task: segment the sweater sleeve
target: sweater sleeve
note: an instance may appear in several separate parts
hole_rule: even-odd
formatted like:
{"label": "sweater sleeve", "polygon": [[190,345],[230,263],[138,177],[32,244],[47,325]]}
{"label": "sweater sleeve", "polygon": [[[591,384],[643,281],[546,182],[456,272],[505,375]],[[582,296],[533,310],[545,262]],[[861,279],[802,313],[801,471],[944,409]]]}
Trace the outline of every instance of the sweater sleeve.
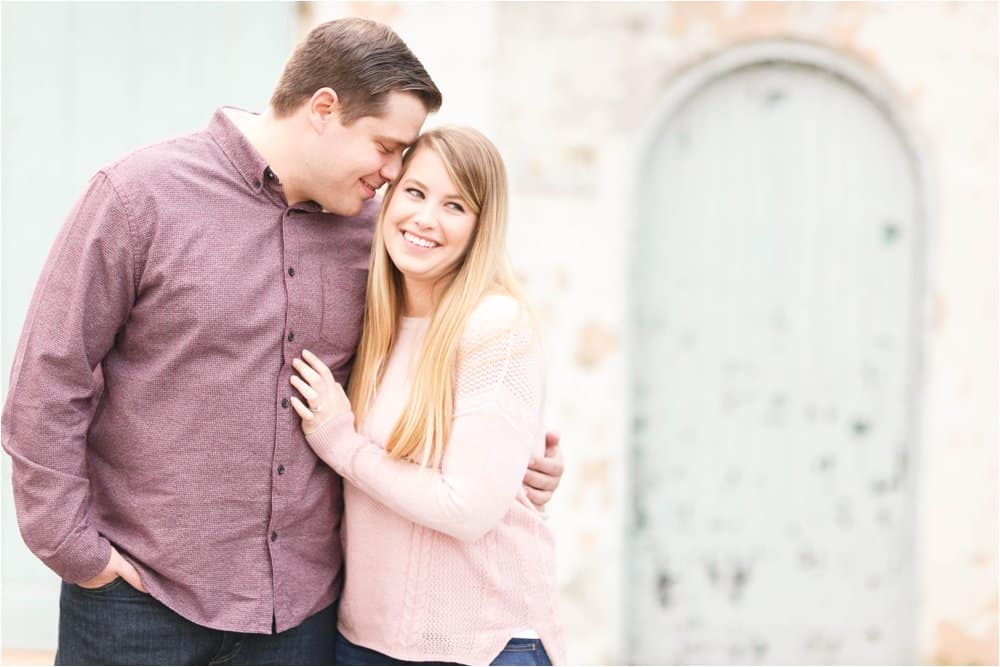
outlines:
{"label": "sweater sleeve", "polygon": [[86,468],[86,438],[103,384],[100,366],[127,318],[135,298],[134,246],[127,208],[106,175],[101,172],[94,179],[69,216],[52,247],[28,311],[12,367],[9,391],[3,414],[2,445],[11,457],[14,500],[21,534],[30,550],[66,581],[79,582],[99,574],[110,558],[110,544],[92,524],[89,515],[90,485]]}
{"label": "sweater sleeve", "polygon": [[320,457],[350,482],[387,507],[414,522],[470,543],[480,538],[500,522],[518,495],[531,453],[541,441],[540,430],[544,377],[541,349],[531,327],[518,317],[518,305],[507,297],[490,297],[473,313],[460,345],[456,376],[453,425],[440,469],[423,467],[408,461],[389,458],[384,449],[353,430],[354,414],[340,415],[308,437]]}

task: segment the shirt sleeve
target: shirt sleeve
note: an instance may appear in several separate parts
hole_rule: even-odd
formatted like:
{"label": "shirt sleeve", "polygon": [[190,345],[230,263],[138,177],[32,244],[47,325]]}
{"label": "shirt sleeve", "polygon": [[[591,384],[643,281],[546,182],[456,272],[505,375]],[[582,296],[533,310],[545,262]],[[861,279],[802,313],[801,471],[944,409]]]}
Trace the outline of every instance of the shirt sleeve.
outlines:
{"label": "shirt sleeve", "polygon": [[355,432],[353,413],[337,417],[308,437],[321,458],[345,478],[372,497],[409,520],[467,542],[478,540],[501,521],[519,493],[531,453],[541,444],[541,411],[544,388],[544,375],[541,350],[530,326],[510,320],[511,310],[506,303],[499,309],[474,313],[460,347],[456,376],[455,405],[452,429],[440,470],[389,457],[383,447]]}
{"label": "shirt sleeve", "polygon": [[127,317],[136,293],[134,244],[126,206],[105,174],[98,173],[74,207],[53,244],[29,307],[12,367],[8,395],[3,412],[2,439],[4,450],[11,456],[15,505],[20,531],[29,549],[62,578],[75,583],[96,576],[108,563],[111,545],[92,525],[89,516],[90,487],[86,467],[86,438],[103,385],[101,364]]}

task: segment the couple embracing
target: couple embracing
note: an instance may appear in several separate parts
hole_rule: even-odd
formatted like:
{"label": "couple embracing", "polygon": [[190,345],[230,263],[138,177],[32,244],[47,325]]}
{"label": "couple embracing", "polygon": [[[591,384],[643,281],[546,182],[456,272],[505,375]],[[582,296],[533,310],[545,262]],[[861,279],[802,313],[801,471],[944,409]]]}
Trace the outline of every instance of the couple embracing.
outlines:
{"label": "couple embracing", "polygon": [[3,419],[3,447],[11,456],[18,523],[28,547],[62,579],[57,664],[544,664],[565,660],[554,574],[554,547],[543,509],[563,474],[557,439],[543,429],[544,373],[538,333],[505,260],[508,184],[503,162],[492,142],[472,128],[444,127],[419,134],[426,116],[440,108],[442,94],[397,34],[375,22],[347,18],[318,26],[292,53],[264,114],[221,107],[201,132],[138,150],[96,173],[54,242],[34,294],[14,361]]}

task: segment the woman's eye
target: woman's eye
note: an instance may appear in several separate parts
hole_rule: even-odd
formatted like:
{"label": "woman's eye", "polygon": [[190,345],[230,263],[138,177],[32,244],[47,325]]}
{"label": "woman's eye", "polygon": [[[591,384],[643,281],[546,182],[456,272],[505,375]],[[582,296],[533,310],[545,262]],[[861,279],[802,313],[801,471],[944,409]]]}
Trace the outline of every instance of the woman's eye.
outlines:
{"label": "woman's eye", "polygon": [[450,207],[454,210],[459,213],[464,213],[465,211],[464,207],[460,204],[455,202],[450,202],[445,205]]}
{"label": "woman's eye", "polygon": [[419,190],[415,188],[408,188],[404,191],[410,195],[417,198],[423,198],[423,193]]}

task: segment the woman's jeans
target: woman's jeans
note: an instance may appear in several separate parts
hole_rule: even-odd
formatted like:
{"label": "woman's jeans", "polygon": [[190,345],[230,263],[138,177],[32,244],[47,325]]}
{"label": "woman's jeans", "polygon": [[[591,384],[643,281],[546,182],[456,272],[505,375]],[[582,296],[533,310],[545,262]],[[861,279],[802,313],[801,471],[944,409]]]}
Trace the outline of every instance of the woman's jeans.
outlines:
{"label": "woman's jeans", "polygon": [[278,634],[247,634],[209,629],[187,620],[150,596],[133,588],[119,578],[98,589],[87,589],[63,582],[61,590],[58,649],[55,665],[333,665],[335,657],[336,604],[332,605],[305,620],[301,625]]}
{"label": "woman's jeans", "polygon": [[[336,642],[336,657],[338,665],[451,665],[460,663],[432,662],[411,662],[396,659],[365,647],[354,644],[348,640],[338,631]],[[495,665],[552,665],[540,639],[513,638],[490,664]]]}

